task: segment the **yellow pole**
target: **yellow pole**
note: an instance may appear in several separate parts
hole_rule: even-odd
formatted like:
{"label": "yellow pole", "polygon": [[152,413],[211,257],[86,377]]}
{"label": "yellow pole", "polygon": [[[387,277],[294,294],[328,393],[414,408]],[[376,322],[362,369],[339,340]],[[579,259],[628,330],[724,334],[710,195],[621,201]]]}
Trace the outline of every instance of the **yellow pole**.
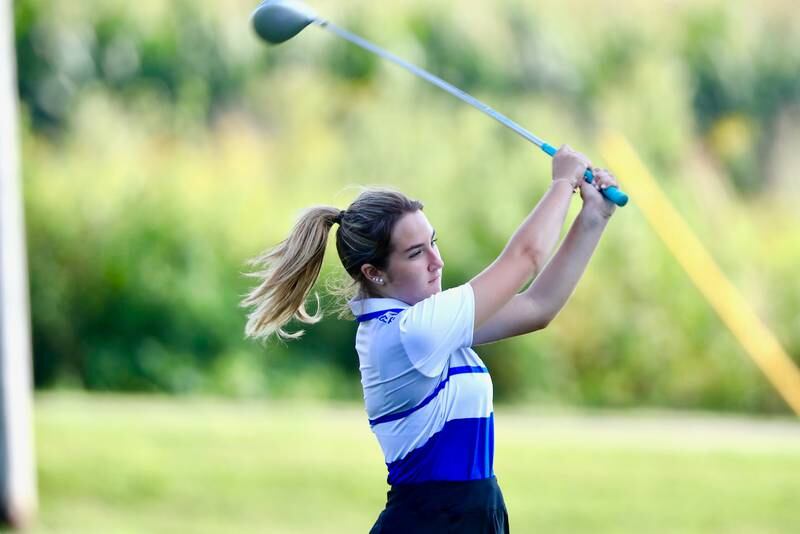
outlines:
{"label": "yellow pole", "polygon": [[605,132],[601,137],[600,143],[601,151],[608,165],[620,179],[620,187],[630,195],[633,202],[640,208],[648,222],[738,341],[797,415],[800,415],[800,371],[777,339],[759,318],[736,287],[731,283],[664,193],[624,137],[612,132]]}

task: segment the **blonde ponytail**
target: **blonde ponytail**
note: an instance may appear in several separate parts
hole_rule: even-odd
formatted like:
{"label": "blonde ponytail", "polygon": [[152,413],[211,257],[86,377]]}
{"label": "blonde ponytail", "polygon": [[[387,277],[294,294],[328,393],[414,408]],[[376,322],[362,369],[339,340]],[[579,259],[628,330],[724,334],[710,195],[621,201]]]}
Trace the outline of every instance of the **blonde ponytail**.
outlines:
{"label": "blonde ponytail", "polygon": [[245,332],[247,337],[266,340],[273,334],[283,339],[295,339],[304,335],[302,330],[290,334],[283,327],[293,318],[308,324],[318,323],[322,317],[317,294],[317,312],[312,316],[306,311],[305,302],[319,275],[322,265],[328,237],[332,225],[341,218],[339,209],[327,206],[316,206],[305,211],[299,218],[287,239],[248,262],[256,271],[246,274],[251,277],[261,279],[261,283],[252,289],[241,302],[241,306],[252,309],[248,316]]}
{"label": "blonde ponytail", "polygon": [[367,262],[380,269],[388,269],[392,230],[399,219],[407,213],[423,209],[422,202],[410,199],[398,191],[384,188],[365,188],[345,211],[327,206],[312,207],[301,215],[287,239],[248,262],[258,270],[247,275],[262,280],[242,301],[241,305],[252,309],[248,316],[245,332],[248,337],[265,340],[274,334],[283,339],[295,339],[303,336],[303,330],[291,334],[282,328],[294,318],[306,324],[318,323],[322,317],[317,294],[317,312],[312,316],[306,311],[305,302],[320,273],[329,232],[334,223],[341,225],[336,233],[336,247],[340,262],[351,279],[349,283],[343,281],[335,287],[328,278],[329,292],[342,300],[340,318],[349,314],[348,300],[357,295],[364,297],[371,295],[370,283],[360,270]]}

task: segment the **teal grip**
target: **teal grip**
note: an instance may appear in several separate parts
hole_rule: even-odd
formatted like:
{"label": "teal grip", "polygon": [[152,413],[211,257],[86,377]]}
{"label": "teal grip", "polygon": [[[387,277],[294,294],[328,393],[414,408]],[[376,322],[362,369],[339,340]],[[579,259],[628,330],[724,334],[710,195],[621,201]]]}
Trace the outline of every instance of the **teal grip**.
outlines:
{"label": "teal grip", "polygon": [[543,151],[552,157],[556,154],[557,150],[556,148],[552,146],[547,143],[543,143],[540,147]]}
{"label": "teal grip", "polygon": [[627,195],[614,186],[610,186],[600,190],[601,194],[606,198],[618,206],[622,207],[626,205],[629,199]]}
{"label": "teal grip", "polygon": [[[629,197],[623,192],[616,187],[612,186],[600,190],[601,194],[610,201],[621,207],[625,206],[628,203]],[[557,149],[547,143],[543,143],[540,147],[544,152],[551,156],[555,156]],[[590,184],[594,182],[594,177],[590,169],[586,169],[584,176],[585,180]]]}

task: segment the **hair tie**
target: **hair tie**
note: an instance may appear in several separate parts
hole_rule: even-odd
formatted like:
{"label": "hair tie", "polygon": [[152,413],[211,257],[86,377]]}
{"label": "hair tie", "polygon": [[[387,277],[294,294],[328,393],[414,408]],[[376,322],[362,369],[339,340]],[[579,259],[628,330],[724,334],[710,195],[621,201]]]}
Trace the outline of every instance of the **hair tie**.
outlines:
{"label": "hair tie", "polygon": [[341,225],[346,210],[340,210],[340,211],[336,216],[334,219],[334,222],[339,224]]}

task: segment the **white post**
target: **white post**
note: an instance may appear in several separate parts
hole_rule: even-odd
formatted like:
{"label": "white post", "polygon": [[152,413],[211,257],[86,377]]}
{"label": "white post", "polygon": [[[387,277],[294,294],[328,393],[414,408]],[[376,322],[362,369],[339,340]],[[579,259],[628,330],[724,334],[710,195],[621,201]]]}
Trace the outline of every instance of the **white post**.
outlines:
{"label": "white post", "polygon": [[27,270],[23,209],[19,175],[18,118],[16,72],[14,45],[13,11],[11,0],[0,0],[0,500],[0,520],[6,527],[25,528],[33,518],[37,503],[33,447],[30,327]]}

